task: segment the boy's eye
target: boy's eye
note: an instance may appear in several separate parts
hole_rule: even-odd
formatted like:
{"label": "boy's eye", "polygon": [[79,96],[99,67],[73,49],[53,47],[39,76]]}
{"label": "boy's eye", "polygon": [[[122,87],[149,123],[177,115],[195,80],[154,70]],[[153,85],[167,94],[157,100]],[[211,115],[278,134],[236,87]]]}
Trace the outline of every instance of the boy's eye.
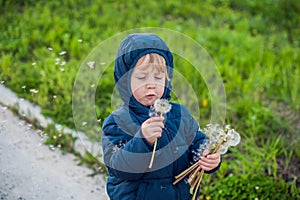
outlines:
{"label": "boy's eye", "polygon": [[155,80],[156,79],[160,80],[163,79],[163,76],[155,76]]}
{"label": "boy's eye", "polygon": [[143,76],[137,76],[139,77],[135,77],[140,80],[143,80],[147,77]]}

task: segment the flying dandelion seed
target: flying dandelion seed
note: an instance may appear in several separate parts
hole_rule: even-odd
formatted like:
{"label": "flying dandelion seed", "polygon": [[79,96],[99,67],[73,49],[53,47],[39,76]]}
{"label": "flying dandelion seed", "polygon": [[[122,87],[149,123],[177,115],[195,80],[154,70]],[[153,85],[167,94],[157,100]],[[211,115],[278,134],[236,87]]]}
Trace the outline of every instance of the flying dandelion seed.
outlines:
{"label": "flying dandelion seed", "polygon": [[65,51],[63,51],[58,54],[61,56],[67,54],[67,52]]}
{"label": "flying dandelion seed", "polygon": [[87,124],[87,122],[82,122],[82,126],[86,126]]}
{"label": "flying dandelion seed", "polygon": [[95,86],[95,84],[90,85],[91,88],[94,88]]}
{"label": "flying dandelion seed", "polygon": [[51,51],[54,49],[50,47],[49,48],[48,46],[48,50]]}
{"label": "flying dandelion seed", "polygon": [[82,39],[78,39],[78,43],[79,41],[80,43],[84,41]]}
{"label": "flying dandelion seed", "polygon": [[53,151],[55,150],[55,146],[53,145],[49,145],[49,149]]}
{"label": "flying dandelion seed", "polygon": [[59,65],[60,61],[60,58],[56,58],[55,61],[55,65]]}
{"label": "flying dandelion seed", "polygon": [[20,88],[25,89],[27,87],[24,85]]}
{"label": "flying dandelion seed", "polygon": [[93,61],[89,61],[88,63],[87,61],[87,65],[91,68],[89,69],[94,69],[95,67],[95,62]]}
{"label": "flying dandelion seed", "polygon": [[38,90],[34,89],[30,89],[30,92],[35,94],[38,93]]}
{"label": "flying dandelion seed", "polygon": [[36,64],[36,62],[33,62],[32,65],[35,66]]}

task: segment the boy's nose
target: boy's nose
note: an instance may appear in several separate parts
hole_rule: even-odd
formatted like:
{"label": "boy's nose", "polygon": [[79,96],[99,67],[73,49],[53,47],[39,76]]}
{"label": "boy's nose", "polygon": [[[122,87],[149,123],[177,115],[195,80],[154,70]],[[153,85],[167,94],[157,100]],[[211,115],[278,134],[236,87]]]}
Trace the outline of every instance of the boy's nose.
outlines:
{"label": "boy's nose", "polygon": [[153,82],[149,83],[146,85],[147,90],[148,89],[152,89],[156,87],[156,84]]}

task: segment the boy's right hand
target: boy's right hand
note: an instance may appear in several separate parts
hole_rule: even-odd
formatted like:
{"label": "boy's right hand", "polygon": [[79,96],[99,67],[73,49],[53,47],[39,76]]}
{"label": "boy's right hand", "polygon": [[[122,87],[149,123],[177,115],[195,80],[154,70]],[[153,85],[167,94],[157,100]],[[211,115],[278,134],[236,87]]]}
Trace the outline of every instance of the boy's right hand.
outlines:
{"label": "boy's right hand", "polygon": [[164,128],[164,117],[160,116],[162,117],[152,117],[148,119],[143,123],[141,127],[142,133],[145,138],[149,143],[153,144],[156,140],[156,139],[161,137],[162,135],[162,128]]}

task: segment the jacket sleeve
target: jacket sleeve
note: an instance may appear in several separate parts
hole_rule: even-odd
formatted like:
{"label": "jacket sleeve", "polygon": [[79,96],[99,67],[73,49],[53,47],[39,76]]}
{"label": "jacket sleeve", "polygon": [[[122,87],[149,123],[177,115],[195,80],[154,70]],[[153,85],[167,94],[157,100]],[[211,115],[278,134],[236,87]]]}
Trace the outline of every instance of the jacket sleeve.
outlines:
{"label": "jacket sleeve", "polygon": [[133,135],[126,132],[121,129],[111,116],[104,121],[102,138],[102,142],[104,157],[104,161],[110,173],[115,176],[122,179],[127,180],[135,180],[140,179],[143,175],[143,173],[147,171],[150,160],[151,150],[151,146],[143,137],[140,129]]}

